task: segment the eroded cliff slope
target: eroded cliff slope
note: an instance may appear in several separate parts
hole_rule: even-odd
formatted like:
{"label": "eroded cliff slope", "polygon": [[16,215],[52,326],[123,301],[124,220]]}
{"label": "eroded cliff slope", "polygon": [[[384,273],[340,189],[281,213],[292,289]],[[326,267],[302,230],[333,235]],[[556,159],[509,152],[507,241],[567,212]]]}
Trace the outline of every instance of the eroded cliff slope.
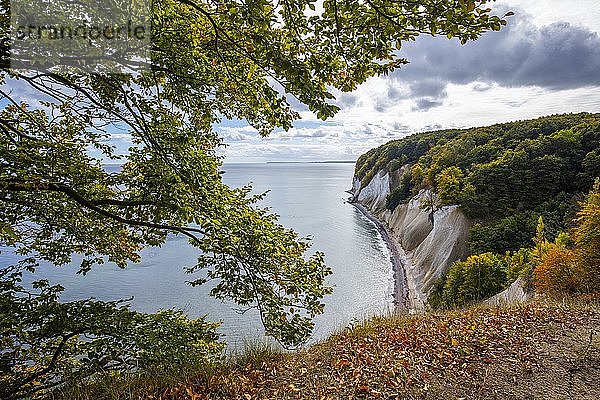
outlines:
{"label": "eroded cliff slope", "polygon": [[404,167],[392,173],[381,171],[374,176],[367,186],[361,188],[360,180],[354,178],[352,193],[352,199],[365,207],[381,221],[385,223],[404,257],[403,261],[409,293],[408,304],[409,308],[417,310],[423,309],[426,303],[428,294],[432,289],[434,284],[446,271],[453,262],[466,257],[468,236],[471,223],[456,205],[443,207],[433,211],[425,209],[421,205],[435,194],[427,190],[422,190],[407,202],[396,207],[393,211],[386,209],[386,198],[395,188],[394,182],[398,182],[398,175],[404,171]]}

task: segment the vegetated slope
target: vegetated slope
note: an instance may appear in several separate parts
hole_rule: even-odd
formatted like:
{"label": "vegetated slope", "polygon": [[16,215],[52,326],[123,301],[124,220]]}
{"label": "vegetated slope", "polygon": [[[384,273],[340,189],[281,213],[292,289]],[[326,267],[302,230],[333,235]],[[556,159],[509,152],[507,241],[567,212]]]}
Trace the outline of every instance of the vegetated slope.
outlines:
{"label": "vegetated slope", "polygon": [[592,186],[595,177],[600,176],[600,114],[581,113],[560,115],[470,129],[437,131],[417,134],[387,143],[362,155],[357,162],[355,176],[361,180],[362,187],[366,186],[378,171],[394,171],[405,165],[410,165],[400,179],[398,185],[387,198],[387,208],[392,209],[407,201],[422,188],[432,188],[439,194],[439,206],[458,203],[468,216],[477,222],[471,230],[469,244],[471,255],[492,251],[500,254],[529,246],[534,235],[539,216],[543,215],[549,239],[567,228],[577,209],[577,202]]}
{"label": "vegetated slope", "polygon": [[208,377],[200,377],[177,387],[154,393],[155,398],[216,399],[346,399],[351,398],[464,399],[600,399],[600,312],[597,301],[555,302],[538,300],[534,303],[506,308],[477,308],[443,313],[375,319],[346,330],[309,349],[296,353],[259,358],[232,368],[225,368]]}

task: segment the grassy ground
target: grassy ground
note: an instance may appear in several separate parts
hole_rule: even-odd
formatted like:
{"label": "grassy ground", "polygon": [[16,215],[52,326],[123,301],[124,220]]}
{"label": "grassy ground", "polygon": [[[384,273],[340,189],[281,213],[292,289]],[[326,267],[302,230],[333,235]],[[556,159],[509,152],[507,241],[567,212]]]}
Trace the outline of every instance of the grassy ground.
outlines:
{"label": "grassy ground", "polygon": [[194,378],[166,389],[150,387],[118,396],[97,393],[80,398],[138,398],[141,392],[146,398],[183,399],[397,399],[600,399],[600,305],[597,300],[568,302],[538,300],[530,304],[497,309],[480,307],[437,314],[374,319],[335,335],[317,345],[296,353],[282,354],[266,349],[254,350],[234,362],[228,362]]}

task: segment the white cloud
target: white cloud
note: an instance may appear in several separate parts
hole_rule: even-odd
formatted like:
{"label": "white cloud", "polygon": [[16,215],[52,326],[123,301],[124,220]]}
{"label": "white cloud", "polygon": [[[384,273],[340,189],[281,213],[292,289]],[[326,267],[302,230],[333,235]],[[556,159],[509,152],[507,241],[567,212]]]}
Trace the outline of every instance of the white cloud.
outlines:
{"label": "white cloud", "polygon": [[519,7],[525,10],[531,15],[535,24],[539,26],[550,24],[557,21],[568,21],[574,24],[583,25],[597,32],[600,32],[600,8],[597,0],[573,0],[569,1],[561,0],[503,0],[495,7],[502,6],[506,6],[509,8]]}
{"label": "white cloud", "polygon": [[[596,86],[600,80],[600,73],[596,67],[600,37],[592,32],[600,32],[600,11],[595,0],[561,1],[504,0],[493,7],[518,10],[518,15],[513,18],[513,26],[499,33],[491,32],[479,41],[464,47],[454,45],[443,38],[432,40],[425,38],[421,49],[418,41],[414,46],[415,51],[409,54],[413,63],[400,69],[391,76],[372,78],[352,93],[335,93],[341,111],[325,124],[304,108],[300,110],[302,118],[289,132],[276,132],[267,141],[246,128],[222,128],[229,146],[223,151],[228,161],[313,160],[355,159],[364,152],[383,143],[415,132],[444,128],[463,128],[537,117],[550,114],[581,111],[600,112],[600,91]],[[520,43],[528,43],[527,60],[517,60],[519,68],[513,70],[507,60]],[[547,52],[553,45],[558,53]],[[460,76],[452,68],[464,70]],[[580,43],[585,38],[591,46]],[[542,79],[544,70],[548,79]]]}

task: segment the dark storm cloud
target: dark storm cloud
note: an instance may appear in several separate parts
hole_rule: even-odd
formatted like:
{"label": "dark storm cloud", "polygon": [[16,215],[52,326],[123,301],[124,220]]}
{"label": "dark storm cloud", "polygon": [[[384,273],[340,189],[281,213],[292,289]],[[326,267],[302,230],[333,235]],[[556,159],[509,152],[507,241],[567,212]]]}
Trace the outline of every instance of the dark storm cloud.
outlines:
{"label": "dark storm cloud", "polygon": [[499,32],[489,32],[478,40],[462,46],[455,41],[448,41],[441,38],[422,37],[403,54],[412,62],[396,74],[397,78],[414,82],[411,86],[420,82],[436,79],[446,83],[464,84],[476,81],[494,82],[506,87],[537,86],[552,90],[569,89],[590,86],[600,86],[600,36],[587,28],[564,22],[538,27],[533,24],[529,16],[519,9],[514,11],[518,14],[509,19],[509,25]]}
{"label": "dark storm cloud", "polygon": [[[385,113],[403,100],[413,100],[413,111],[426,111],[443,104],[448,95],[446,91],[448,84],[472,84],[473,92],[485,92],[496,86],[509,87],[539,87],[549,90],[559,90],[595,86],[600,86],[600,35],[583,26],[573,25],[567,22],[559,22],[539,27],[533,23],[532,16],[517,8],[511,8],[515,15],[508,18],[509,24],[499,32],[488,32],[479,39],[463,46],[456,40],[448,40],[443,37],[421,36],[416,42],[405,45],[400,55],[411,63],[394,72],[388,79],[387,91],[373,96],[369,100],[376,112]],[[363,105],[361,97],[355,94],[339,93],[336,104],[343,108],[351,108]],[[510,10],[498,5],[494,13],[502,15]],[[289,101],[296,107],[300,106],[293,98]],[[509,106],[519,107],[517,102]]]}

